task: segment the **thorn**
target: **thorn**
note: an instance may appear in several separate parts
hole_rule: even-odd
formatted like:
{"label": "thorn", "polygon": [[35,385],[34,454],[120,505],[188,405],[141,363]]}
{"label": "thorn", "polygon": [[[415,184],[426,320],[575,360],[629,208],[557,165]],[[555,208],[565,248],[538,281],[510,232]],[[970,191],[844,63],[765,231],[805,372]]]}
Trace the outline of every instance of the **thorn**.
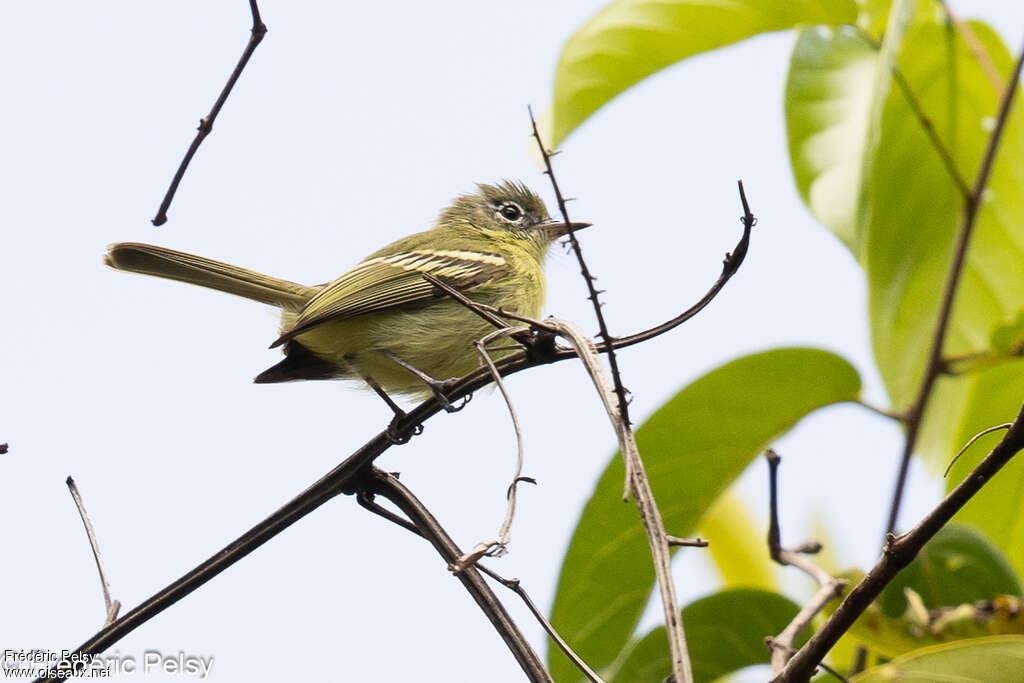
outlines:
{"label": "thorn", "polygon": [[555,151],[548,150],[547,153],[549,157],[553,157],[561,154],[563,150],[553,150]]}

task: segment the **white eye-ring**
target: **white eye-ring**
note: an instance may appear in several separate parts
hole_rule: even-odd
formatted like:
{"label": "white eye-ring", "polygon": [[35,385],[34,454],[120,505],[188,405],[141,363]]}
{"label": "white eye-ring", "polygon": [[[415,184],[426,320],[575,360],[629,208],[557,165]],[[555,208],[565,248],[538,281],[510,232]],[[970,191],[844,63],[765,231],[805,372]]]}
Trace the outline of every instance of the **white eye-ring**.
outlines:
{"label": "white eye-ring", "polygon": [[517,222],[523,218],[524,213],[521,207],[517,204],[513,202],[505,202],[498,208],[497,212],[500,217],[505,220],[512,223]]}

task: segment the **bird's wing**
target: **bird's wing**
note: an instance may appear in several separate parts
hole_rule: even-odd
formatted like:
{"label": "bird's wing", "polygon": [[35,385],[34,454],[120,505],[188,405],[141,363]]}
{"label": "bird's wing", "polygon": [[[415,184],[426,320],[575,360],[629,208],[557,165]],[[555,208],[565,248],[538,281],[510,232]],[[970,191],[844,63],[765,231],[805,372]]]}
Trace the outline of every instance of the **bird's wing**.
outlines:
{"label": "bird's wing", "polygon": [[444,296],[444,291],[424,279],[423,274],[428,273],[456,289],[465,290],[490,281],[508,272],[508,266],[504,258],[497,254],[457,250],[424,249],[414,249],[368,259],[326,286],[308,302],[294,322],[293,326],[281,335],[272,346],[277,346],[319,325],[393,308],[420,305]]}

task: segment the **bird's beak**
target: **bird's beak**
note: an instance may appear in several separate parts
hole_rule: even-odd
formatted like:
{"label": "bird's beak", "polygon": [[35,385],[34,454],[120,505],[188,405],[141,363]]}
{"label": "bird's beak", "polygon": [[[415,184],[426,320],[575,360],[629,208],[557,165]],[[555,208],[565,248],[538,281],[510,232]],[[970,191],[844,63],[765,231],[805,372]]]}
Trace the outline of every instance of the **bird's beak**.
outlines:
{"label": "bird's beak", "polygon": [[564,235],[568,234],[570,230],[575,231],[583,229],[592,225],[591,223],[583,222],[573,222],[567,223],[559,221],[548,221],[536,226],[537,230],[546,233],[550,239],[556,239]]}

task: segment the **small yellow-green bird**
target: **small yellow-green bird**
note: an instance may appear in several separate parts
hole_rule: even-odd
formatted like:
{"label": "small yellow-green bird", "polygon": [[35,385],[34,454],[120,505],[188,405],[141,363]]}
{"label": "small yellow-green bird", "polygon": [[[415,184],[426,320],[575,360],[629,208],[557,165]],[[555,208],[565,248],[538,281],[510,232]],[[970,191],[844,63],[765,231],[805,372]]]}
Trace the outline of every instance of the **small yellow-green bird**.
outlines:
{"label": "small yellow-green bird", "polygon": [[272,346],[283,346],[285,359],[255,377],[257,383],[334,378],[363,380],[401,414],[389,393],[421,398],[434,394],[449,409],[440,379],[458,377],[475,369],[479,361],[473,344],[495,329],[422,276],[427,273],[476,301],[531,317],[538,316],[546,292],[542,267],[548,249],[558,237],[590,224],[551,221],[542,200],[522,184],[506,181],[496,185],[478,185],[478,192],[458,197],[440,215],[432,229],[403,238],[375,252],[334,281],[319,286],[305,286],[213,260],[148,244],[121,243],[110,246],[104,260],[112,268],[172,279],[223,291],[282,308],[280,335]]}

